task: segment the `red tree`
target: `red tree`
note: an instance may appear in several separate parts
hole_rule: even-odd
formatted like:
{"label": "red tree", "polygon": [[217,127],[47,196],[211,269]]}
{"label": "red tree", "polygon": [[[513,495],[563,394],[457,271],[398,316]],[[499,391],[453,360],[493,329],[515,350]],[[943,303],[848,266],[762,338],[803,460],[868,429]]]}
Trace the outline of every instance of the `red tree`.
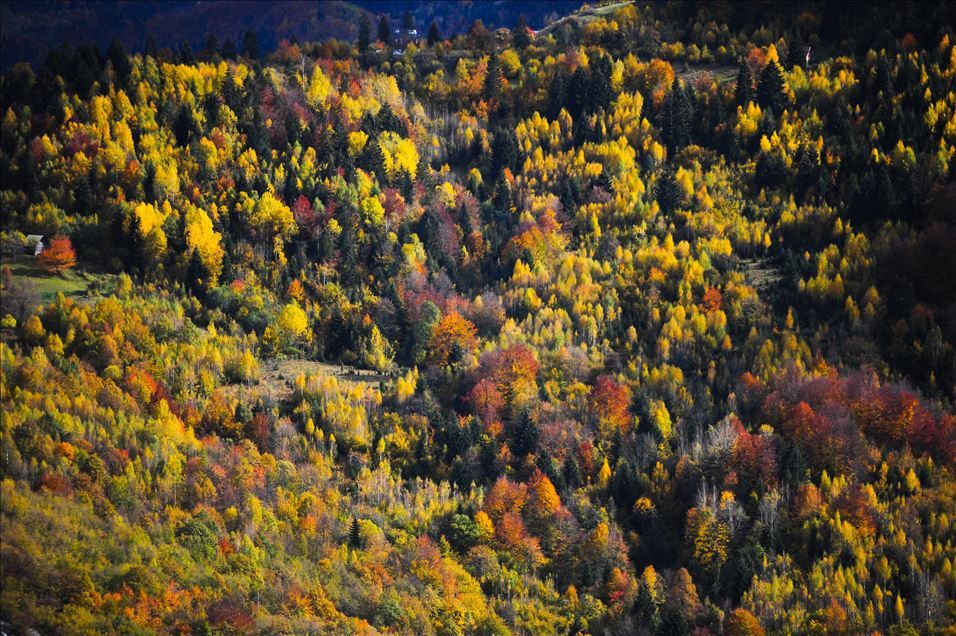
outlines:
{"label": "red tree", "polygon": [[39,264],[47,271],[53,273],[59,273],[68,270],[76,265],[76,255],[69,238],[62,236],[52,238],[50,244],[38,257]]}

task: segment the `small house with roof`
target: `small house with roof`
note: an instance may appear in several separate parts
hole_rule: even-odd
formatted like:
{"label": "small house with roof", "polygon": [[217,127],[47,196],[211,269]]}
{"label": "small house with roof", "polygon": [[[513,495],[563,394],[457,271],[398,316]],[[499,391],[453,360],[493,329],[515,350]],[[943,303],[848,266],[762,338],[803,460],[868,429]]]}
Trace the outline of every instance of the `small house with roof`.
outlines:
{"label": "small house with roof", "polygon": [[33,256],[39,256],[46,249],[46,245],[44,241],[45,237],[44,235],[32,234],[26,236],[26,245],[25,252]]}

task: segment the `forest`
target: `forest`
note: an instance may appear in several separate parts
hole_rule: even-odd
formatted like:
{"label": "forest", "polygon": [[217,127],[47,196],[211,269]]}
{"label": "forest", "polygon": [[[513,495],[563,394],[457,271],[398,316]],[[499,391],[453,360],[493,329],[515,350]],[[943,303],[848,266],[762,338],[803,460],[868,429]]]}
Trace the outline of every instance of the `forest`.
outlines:
{"label": "forest", "polygon": [[201,49],[181,40],[57,46],[38,63],[6,66],[0,76],[0,627],[3,634],[257,634],[574,635],[953,634],[956,626],[956,10],[945,2],[622,2],[587,4],[534,30],[513,4],[514,25],[488,28],[479,20],[454,33],[433,17],[457,6],[423,2],[397,19],[368,1],[349,8],[360,19],[338,38],[264,45],[254,31],[209,33]]}

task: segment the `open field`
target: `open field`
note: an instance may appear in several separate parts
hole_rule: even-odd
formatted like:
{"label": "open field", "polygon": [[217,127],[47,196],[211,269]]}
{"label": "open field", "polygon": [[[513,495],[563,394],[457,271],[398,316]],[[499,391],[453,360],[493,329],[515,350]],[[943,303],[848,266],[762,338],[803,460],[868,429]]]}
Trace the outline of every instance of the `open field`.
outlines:
{"label": "open field", "polygon": [[58,274],[52,274],[48,273],[38,266],[34,259],[27,258],[18,262],[5,262],[3,266],[8,266],[16,279],[20,279],[32,285],[41,302],[48,302],[53,300],[57,293],[62,293],[66,296],[84,296],[95,276],[84,272],[73,270]]}
{"label": "open field", "polygon": [[260,367],[260,381],[253,385],[230,385],[222,389],[228,394],[241,395],[254,401],[260,397],[267,397],[277,402],[282,402],[291,397],[293,384],[297,376],[305,374],[321,374],[335,377],[342,383],[348,385],[362,384],[377,387],[379,383],[391,381],[391,376],[351,366],[299,359],[263,361]]}

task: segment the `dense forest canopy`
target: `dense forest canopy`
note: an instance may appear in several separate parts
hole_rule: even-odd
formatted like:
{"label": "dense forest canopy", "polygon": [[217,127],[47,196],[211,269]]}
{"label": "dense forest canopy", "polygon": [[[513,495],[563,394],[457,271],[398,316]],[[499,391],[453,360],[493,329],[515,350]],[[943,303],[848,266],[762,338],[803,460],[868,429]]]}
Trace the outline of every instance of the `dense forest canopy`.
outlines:
{"label": "dense forest canopy", "polygon": [[14,64],[0,76],[0,319],[0,625],[5,633],[76,634],[736,634],[950,633],[956,624],[956,50],[953,9],[945,3],[601,3],[533,26],[515,10],[507,29],[477,20],[458,31],[454,4],[342,4],[357,19],[339,39],[264,41],[256,30],[206,34],[201,48],[183,40],[59,46],[36,65]]}

